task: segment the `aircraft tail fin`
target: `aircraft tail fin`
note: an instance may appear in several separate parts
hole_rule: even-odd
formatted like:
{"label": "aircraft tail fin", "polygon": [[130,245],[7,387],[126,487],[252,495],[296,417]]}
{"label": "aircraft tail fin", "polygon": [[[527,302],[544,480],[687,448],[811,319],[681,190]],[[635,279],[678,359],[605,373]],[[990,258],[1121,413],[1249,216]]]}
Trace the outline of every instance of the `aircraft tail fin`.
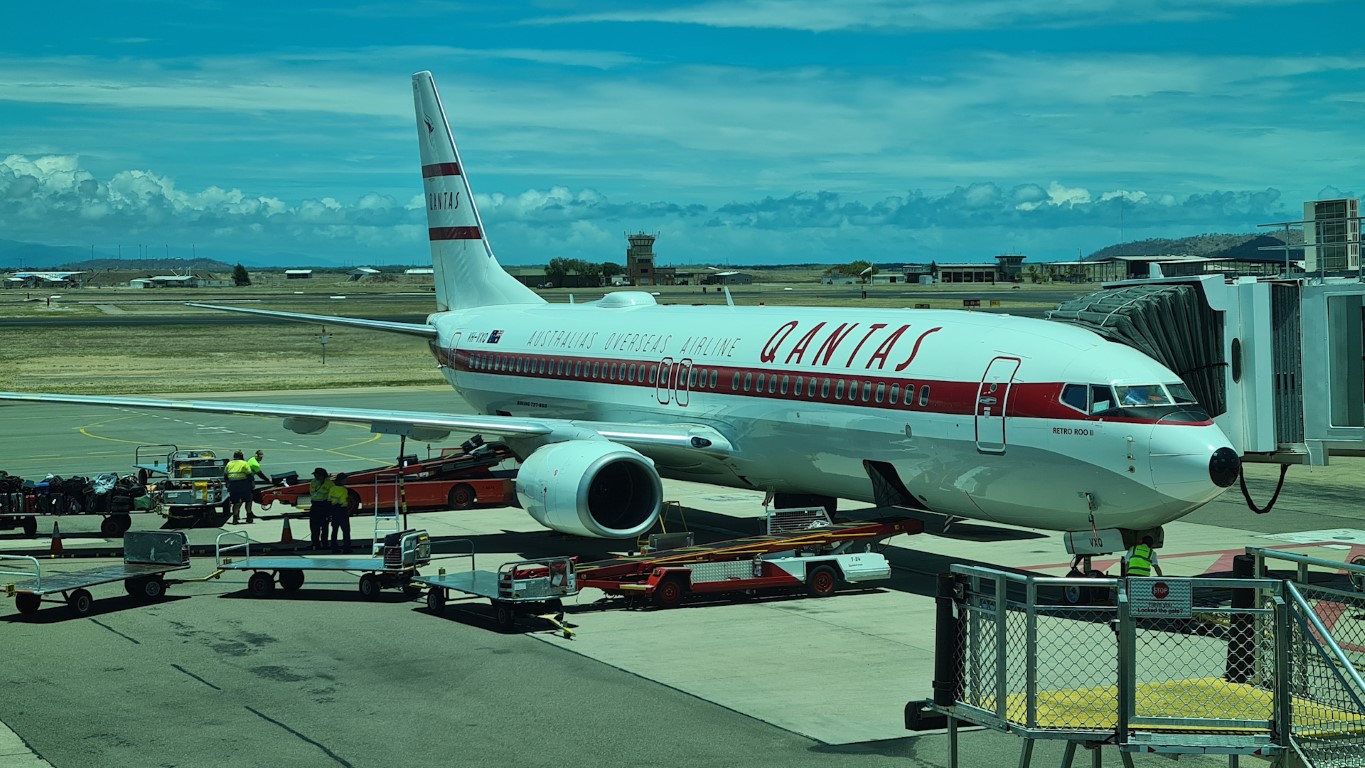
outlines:
{"label": "aircraft tail fin", "polygon": [[543,299],[503,270],[494,256],[476,207],[470,187],[431,73],[423,70],[413,75],[412,81],[436,293],[439,310],[454,310],[485,306],[544,303]]}

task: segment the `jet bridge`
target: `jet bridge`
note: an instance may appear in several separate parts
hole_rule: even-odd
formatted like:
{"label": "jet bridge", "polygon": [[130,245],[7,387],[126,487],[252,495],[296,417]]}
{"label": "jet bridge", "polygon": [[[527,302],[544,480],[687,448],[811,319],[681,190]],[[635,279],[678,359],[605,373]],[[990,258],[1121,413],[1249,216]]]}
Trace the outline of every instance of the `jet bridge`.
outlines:
{"label": "jet bridge", "polygon": [[1084,326],[1110,339],[1139,349],[1180,375],[1245,460],[1267,463],[1325,465],[1331,455],[1365,455],[1365,282],[1355,277],[1265,278],[1210,275],[1126,281],[1104,285],[1104,290],[1062,304],[1048,314],[1049,319]]}

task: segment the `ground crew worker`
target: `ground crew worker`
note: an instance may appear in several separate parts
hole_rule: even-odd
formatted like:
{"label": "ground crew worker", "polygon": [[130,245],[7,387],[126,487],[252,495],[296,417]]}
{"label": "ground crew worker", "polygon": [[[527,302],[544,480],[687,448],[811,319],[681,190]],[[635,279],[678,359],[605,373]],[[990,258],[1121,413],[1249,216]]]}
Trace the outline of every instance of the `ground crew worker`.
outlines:
{"label": "ground crew worker", "polygon": [[1135,577],[1149,577],[1154,571],[1157,576],[1164,576],[1157,560],[1157,556],[1153,548],[1154,542],[1152,535],[1145,535],[1142,540],[1127,552],[1124,559],[1125,575]]}
{"label": "ground crew worker", "polygon": [[252,483],[250,477],[250,471],[241,451],[237,450],[233,455],[233,459],[227,462],[224,468],[224,475],[226,480],[228,492],[228,502],[231,509],[231,524],[239,524],[239,513],[244,502],[247,506],[248,512],[248,522],[253,522],[251,506]]}
{"label": "ground crew worker", "polygon": [[[263,471],[260,461],[264,456],[263,451],[258,449],[252,457],[246,459],[249,474],[258,477],[266,483],[270,485],[273,481]],[[246,499],[245,504],[248,522],[254,521],[253,502],[254,493]]]}
{"label": "ground crew worker", "polygon": [[347,477],[344,473],[338,473],[333,480],[329,495],[329,500],[331,504],[331,545],[333,554],[340,554],[349,552],[351,548],[350,515],[350,502],[349,493],[344,484]]}
{"label": "ground crew worker", "polygon": [[311,502],[309,518],[310,522],[310,549],[321,550],[325,548],[328,536],[328,525],[331,515],[331,492],[334,486],[325,468],[319,467],[313,471],[313,479],[310,483],[310,494]]}

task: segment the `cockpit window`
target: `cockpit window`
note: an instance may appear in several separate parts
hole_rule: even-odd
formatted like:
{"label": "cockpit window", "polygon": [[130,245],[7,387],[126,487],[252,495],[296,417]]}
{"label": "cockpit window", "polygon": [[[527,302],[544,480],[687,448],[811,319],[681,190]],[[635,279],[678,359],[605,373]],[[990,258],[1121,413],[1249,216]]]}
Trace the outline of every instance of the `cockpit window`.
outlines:
{"label": "cockpit window", "polygon": [[1149,385],[1133,385],[1129,386],[1117,385],[1114,388],[1120,404],[1125,407],[1160,406],[1169,405],[1173,403],[1161,384],[1151,384]]}
{"label": "cockpit window", "polygon": [[1095,414],[1115,408],[1115,403],[1112,388],[1106,385],[1091,385],[1091,398],[1090,413]]}
{"label": "cockpit window", "polygon": [[1197,400],[1190,389],[1183,383],[1166,384],[1168,391],[1174,402],[1178,404],[1196,404]]}
{"label": "cockpit window", "polygon": [[1088,398],[1088,387],[1084,385],[1074,384],[1068,384],[1064,386],[1061,395],[1061,401],[1065,404],[1083,413],[1087,412]]}

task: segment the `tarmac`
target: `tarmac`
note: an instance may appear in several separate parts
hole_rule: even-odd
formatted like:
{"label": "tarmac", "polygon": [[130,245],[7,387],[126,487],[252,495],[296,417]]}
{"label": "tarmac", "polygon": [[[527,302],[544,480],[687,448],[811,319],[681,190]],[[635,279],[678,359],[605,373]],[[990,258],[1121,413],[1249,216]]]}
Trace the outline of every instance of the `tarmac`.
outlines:
{"label": "tarmac", "polygon": [[[168,599],[151,605],[135,602],[117,584],[94,587],[95,615],[80,620],[56,603],[27,618],[0,602],[0,635],[10,681],[0,699],[0,766],[213,765],[667,765],[947,766],[947,736],[905,731],[905,703],[930,696],[933,674],[934,576],[954,562],[992,564],[1063,576],[1070,564],[1059,536],[992,525],[959,524],[951,531],[961,538],[900,535],[887,543],[894,576],[885,582],[846,587],[829,599],[784,595],[690,603],[673,610],[631,610],[588,589],[565,606],[576,633],[568,640],[549,623],[529,618],[522,633],[500,634],[485,600],[454,601],[441,618],[428,614],[422,600],[394,591],[363,601],[354,574],[310,572],[301,591],[257,600],[245,595],[247,572],[171,585]],[[339,424],[316,436],[295,436],[273,419],[0,403],[6,438],[0,449],[0,469],[26,477],[131,470],[134,447],[146,443],[266,451],[265,471],[352,470],[393,461],[398,439]],[[1225,573],[1246,546],[1272,547],[1344,561],[1365,553],[1365,533],[1350,498],[1300,485],[1287,490],[1271,515],[1251,514],[1236,490],[1168,528],[1160,562],[1167,577]],[[514,507],[409,514],[406,525],[430,531],[438,557],[462,538],[474,542],[479,569],[526,557],[576,553],[591,560],[622,551],[630,543],[584,540],[547,532]],[[762,521],[762,493],[665,480],[665,492],[701,540],[720,540],[756,532]],[[52,571],[93,567],[120,544],[98,534],[98,516],[60,517],[63,557],[49,559],[51,518],[40,519],[38,538],[0,531],[0,553],[32,552]],[[234,394],[224,399],[464,411],[449,389],[423,388]],[[243,530],[256,541],[279,546],[286,508],[276,506],[249,525],[190,529],[195,566],[174,576],[198,580],[213,573],[212,543],[223,530]],[[963,766],[1017,763],[1021,741],[989,731],[969,731],[962,736]],[[369,549],[370,521],[358,516],[351,523],[358,549]],[[1035,763],[1056,763],[1061,744],[1040,744]],[[133,529],[161,528],[160,515],[136,514]],[[307,523],[294,519],[290,529],[296,544],[307,538]],[[1254,495],[1269,497],[1263,484],[1252,483]],[[1224,765],[1213,758],[1184,764]],[[1113,560],[1095,566],[1117,573]]]}

